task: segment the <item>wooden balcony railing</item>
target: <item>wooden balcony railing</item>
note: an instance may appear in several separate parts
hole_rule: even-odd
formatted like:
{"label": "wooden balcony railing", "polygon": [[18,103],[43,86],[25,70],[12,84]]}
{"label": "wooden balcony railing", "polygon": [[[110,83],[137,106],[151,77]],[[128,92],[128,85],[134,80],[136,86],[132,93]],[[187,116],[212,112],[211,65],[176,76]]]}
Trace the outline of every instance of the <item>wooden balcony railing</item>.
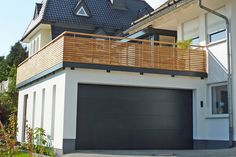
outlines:
{"label": "wooden balcony railing", "polygon": [[59,36],[32,56],[19,65],[17,73],[17,84],[18,84],[60,63],[66,62],[109,65],[114,66],[121,66],[141,68],[148,68],[164,70],[186,71],[193,72],[206,72],[206,53],[202,47],[196,47],[192,49],[184,49],[176,48],[176,44],[172,43],[135,39],[130,39],[126,38],[82,33],[65,32]]}

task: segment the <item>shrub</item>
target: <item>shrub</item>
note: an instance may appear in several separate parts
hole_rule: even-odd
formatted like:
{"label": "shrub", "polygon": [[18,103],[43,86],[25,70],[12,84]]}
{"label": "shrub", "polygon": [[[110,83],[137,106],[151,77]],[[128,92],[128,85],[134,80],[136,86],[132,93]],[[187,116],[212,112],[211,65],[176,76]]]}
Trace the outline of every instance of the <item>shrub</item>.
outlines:
{"label": "shrub", "polygon": [[2,141],[4,148],[5,146],[6,151],[2,150],[0,151],[4,151],[7,155],[11,157],[19,151],[19,147],[17,147],[17,143],[16,136],[18,130],[17,127],[17,117],[16,112],[13,112],[10,116],[8,120],[8,124],[5,128],[0,120],[0,140]]}
{"label": "shrub", "polygon": [[46,134],[44,129],[40,128],[31,129],[28,124],[27,126],[26,124],[26,129],[27,143],[25,143],[24,147],[28,150],[29,154],[29,156],[32,156],[33,154],[34,153],[42,155],[47,155],[53,157],[55,156],[54,152],[54,148],[51,146],[51,142],[49,137]]}

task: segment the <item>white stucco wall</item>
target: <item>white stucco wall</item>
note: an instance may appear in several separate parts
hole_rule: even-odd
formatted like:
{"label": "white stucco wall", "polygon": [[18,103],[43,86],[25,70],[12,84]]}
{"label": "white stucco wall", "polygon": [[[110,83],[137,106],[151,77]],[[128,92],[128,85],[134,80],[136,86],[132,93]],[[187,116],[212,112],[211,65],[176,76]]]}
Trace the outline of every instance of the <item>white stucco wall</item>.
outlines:
{"label": "white stucco wall", "polygon": [[[213,54],[216,60],[217,61],[223,66],[221,67],[227,70],[228,68],[227,53],[227,44],[225,40],[224,41],[214,44],[208,46],[208,52],[212,54],[212,56]],[[212,70],[214,69],[209,69]],[[219,76],[220,78],[220,75]]]}
{"label": "white stucco wall", "polygon": [[[55,112],[54,138],[52,141],[53,142],[53,146],[58,149],[62,149],[63,129],[64,110],[65,88],[65,75],[64,71],[60,71],[55,74],[48,77],[25,87],[20,89],[19,92],[18,115],[18,125],[19,131],[17,137],[18,141],[22,141],[22,132],[23,118],[23,114],[24,96],[28,94],[27,120],[31,128],[33,124],[35,129],[37,127],[43,128],[46,132],[47,135],[51,135],[52,127],[51,128],[52,122],[52,112]],[[55,111],[52,111],[53,86],[56,85],[56,94]],[[42,90],[45,89],[45,95],[44,114],[43,118],[42,117]],[[36,92],[35,110],[33,106],[34,92]],[[42,124],[42,119],[43,119],[43,127],[41,124]],[[34,117],[33,118],[33,113],[35,113]],[[34,118],[34,122],[32,121]]]}
{"label": "white stucco wall", "polygon": [[[211,110],[212,107],[211,102],[211,96],[209,91],[212,84],[219,84],[227,82],[227,69],[228,69],[226,41],[222,40],[218,42],[212,43],[209,44],[208,37],[208,33],[221,29],[225,28],[225,24],[223,20],[208,13],[196,7],[195,14],[194,12],[191,17],[187,12],[184,12],[188,10],[182,10],[178,13],[185,16],[179,16],[182,18],[178,18],[178,26],[176,27],[178,32],[178,39],[181,40],[186,39],[186,35],[189,38],[199,35],[200,41],[200,45],[208,45],[207,51],[208,59],[208,69],[207,90],[207,99],[205,111],[205,115],[203,119],[207,131],[204,137],[209,140],[229,140],[229,128],[228,130],[229,124],[228,115],[212,115]],[[206,0],[204,4],[214,9],[218,10],[230,18],[232,15],[236,15],[236,13],[230,13],[235,9],[232,9],[233,4],[231,4],[230,0],[225,2],[221,1],[221,3],[218,2],[214,4],[214,6],[207,4],[212,1]],[[192,30],[192,28],[198,28],[198,30],[193,30],[195,32],[183,31],[186,30]],[[236,24],[231,27],[235,29]],[[174,17],[179,17],[178,14]],[[234,36],[235,36],[232,32],[232,36]],[[235,3],[235,1],[231,0],[232,1]],[[198,21],[198,23],[195,22]],[[184,33],[187,32],[187,34]],[[235,59],[236,62],[236,56]]]}

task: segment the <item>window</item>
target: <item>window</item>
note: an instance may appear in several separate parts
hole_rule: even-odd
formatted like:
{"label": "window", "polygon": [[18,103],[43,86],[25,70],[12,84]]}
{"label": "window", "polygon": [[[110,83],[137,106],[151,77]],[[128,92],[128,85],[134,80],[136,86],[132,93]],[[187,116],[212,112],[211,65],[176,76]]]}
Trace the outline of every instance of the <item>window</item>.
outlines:
{"label": "window", "polygon": [[[206,23],[207,27],[208,41],[209,43],[214,42],[216,42],[222,40],[226,38],[226,32],[225,27],[226,29],[225,21],[221,18],[211,13],[208,13],[206,16],[206,21],[207,19]],[[221,14],[226,15],[226,8],[227,7],[223,6],[222,7],[216,10],[214,10]]]}
{"label": "window", "polygon": [[214,42],[226,39],[226,30],[224,30],[226,29],[222,30],[209,34],[209,42]]}
{"label": "window", "polygon": [[31,41],[30,45],[29,43],[30,49],[30,55],[32,55],[40,49],[40,37],[39,36],[37,37]]}
{"label": "window", "polygon": [[227,85],[222,85],[220,86],[215,86],[211,87],[212,103],[212,114],[227,114],[228,112],[228,100]]}
{"label": "window", "polygon": [[195,45],[200,45],[200,38],[198,37],[196,37],[192,39],[192,43],[190,44]]}
{"label": "window", "polygon": [[[147,37],[146,40],[154,41],[155,40],[155,36],[153,35],[151,35]],[[151,44],[152,47],[154,44],[154,42],[149,43]]]}
{"label": "window", "polygon": [[75,14],[81,16],[87,16],[85,17],[89,16],[85,10],[83,6],[78,10],[79,11]]}
{"label": "window", "polygon": [[[176,42],[175,39],[175,37],[173,36],[159,35],[159,41],[161,42],[165,42],[170,43],[170,44],[160,44],[161,47],[173,47],[173,45]],[[171,43],[173,43],[172,45]]]}

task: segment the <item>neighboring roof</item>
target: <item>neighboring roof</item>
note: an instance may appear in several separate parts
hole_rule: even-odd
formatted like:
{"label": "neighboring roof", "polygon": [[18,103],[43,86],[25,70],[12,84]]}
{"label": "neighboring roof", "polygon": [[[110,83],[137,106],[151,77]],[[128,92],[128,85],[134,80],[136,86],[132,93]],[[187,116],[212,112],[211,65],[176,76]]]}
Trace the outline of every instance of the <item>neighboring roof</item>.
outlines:
{"label": "neighboring roof", "polygon": [[77,4],[80,3],[80,0],[43,0],[41,8],[39,15],[36,19],[33,19],[24,34],[23,39],[37,26],[41,23],[61,23],[77,25],[90,25],[98,27],[109,28],[115,29],[124,30],[130,27],[132,22],[138,19],[138,12],[146,7],[149,12],[153,12],[153,10],[148,3],[143,0],[126,0],[127,6],[127,10],[121,10],[112,8],[110,0],[83,0],[90,12],[92,16],[88,17],[82,17],[74,14],[74,10]]}
{"label": "neighboring roof", "polygon": [[125,34],[137,28],[141,27],[141,26],[154,20],[161,16],[162,16],[172,11],[189,3],[190,2],[195,1],[193,0],[169,0],[163,4],[152,12],[133,22],[131,27],[124,32]]}

